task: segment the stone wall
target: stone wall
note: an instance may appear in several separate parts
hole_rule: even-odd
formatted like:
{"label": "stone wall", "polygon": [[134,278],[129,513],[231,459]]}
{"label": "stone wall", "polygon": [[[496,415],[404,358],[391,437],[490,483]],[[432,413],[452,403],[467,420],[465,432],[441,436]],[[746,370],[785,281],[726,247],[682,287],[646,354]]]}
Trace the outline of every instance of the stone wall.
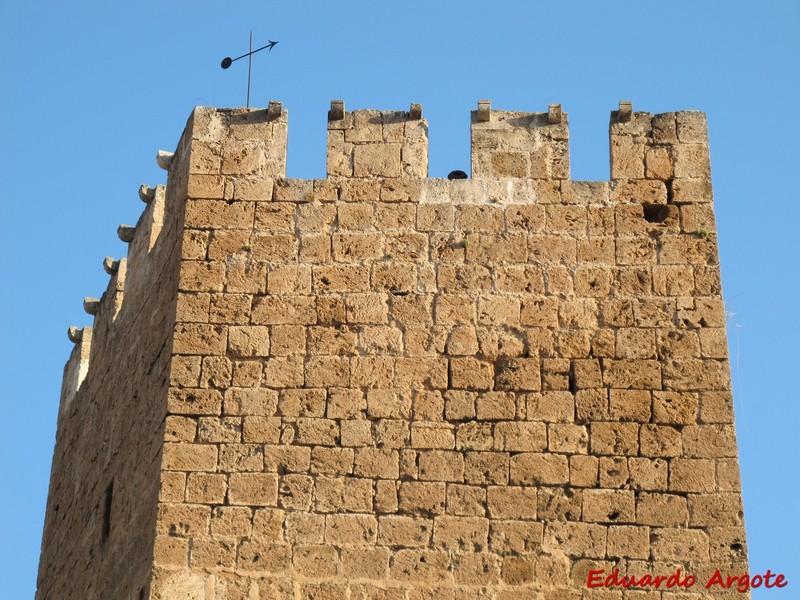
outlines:
{"label": "stone wall", "polygon": [[[139,274],[141,296],[162,315],[125,331],[127,350],[99,341],[101,328],[96,322],[87,372],[80,342],[69,364],[86,378],[69,405],[73,420],[60,422],[38,597],[70,597],[44,593],[69,572],[99,598],[135,596],[134,578],[144,599],[279,600],[568,599],[629,597],[620,590],[588,591],[586,574],[593,569],[670,575],[678,567],[702,580],[715,570],[746,572],[746,553],[704,115],[695,111],[649,115],[622,103],[610,120],[611,181],[570,181],[567,117],[556,104],[546,113],[499,112],[483,101],[472,115],[472,180],[427,179],[427,125],[417,104],[407,112],[349,111],[335,101],[329,114],[327,179],[285,179],[286,112],[277,102],[262,110],[196,108],[169,172],[165,211],[172,224],[151,249],[170,257],[163,269]],[[93,504],[112,476],[114,504],[123,485],[134,484],[142,493],[112,515],[108,548],[139,536],[136,577],[122,561],[98,578],[76,548],[56,551],[54,505],[72,482],[65,436],[87,420],[84,398],[106,398],[100,383],[139,400],[109,407],[109,423],[147,421],[148,426],[109,438],[81,428],[81,447],[119,462],[85,467]],[[131,351],[155,357],[152,385],[134,369],[111,369]],[[61,526],[83,550],[94,534],[79,518]],[[129,310],[130,258],[119,319]],[[150,458],[129,476],[125,461],[144,454]],[[664,599],[703,597],[664,593]]]}
{"label": "stone wall", "polygon": [[39,570],[37,600],[70,598],[95,599],[144,597],[150,575],[160,474],[161,452],[171,356],[171,332],[174,321],[185,181],[175,174],[168,193],[162,186],[150,192],[151,198],[136,227],[120,226],[120,236],[131,240],[127,259],[106,258],[104,265],[111,279],[102,299],[86,298],[83,307],[94,316],[94,326],[78,330],[71,326],[69,334],[76,345],[65,368]]}

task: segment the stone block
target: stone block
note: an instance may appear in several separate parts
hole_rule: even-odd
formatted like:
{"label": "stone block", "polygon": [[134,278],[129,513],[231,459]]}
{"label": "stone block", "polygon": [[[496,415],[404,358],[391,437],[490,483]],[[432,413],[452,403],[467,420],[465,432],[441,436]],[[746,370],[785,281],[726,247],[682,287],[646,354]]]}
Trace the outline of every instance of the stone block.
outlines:
{"label": "stone block", "polygon": [[489,519],[478,517],[438,516],[434,518],[433,545],[453,551],[479,551],[488,545]]}
{"label": "stone block", "polygon": [[245,357],[264,357],[269,356],[269,331],[268,327],[262,326],[239,326],[229,328],[228,335],[228,349],[234,356]]}
{"label": "stone block", "polygon": [[574,455],[569,457],[569,481],[570,485],[578,487],[593,487],[597,485],[598,479],[598,472],[599,462],[597,458],[590,456]]}
{"label": "stone block", "polygon": [[489,486],[487,493],[487,507],[490,518],[494,520],[508,519],[523,520],[535,520],[537,516],[537,489],[532,487],[506,486]]}
{"label": "stone block", "polygon": [[526,394],[526,414],[528,420],[537,421],[560,422],[569,422],[573,420],[575,414],[576,402],[575,398],[570,392],[558,391],[547,391],[540,393]]}
{"label": "stone block", "polygon": [[670,461],[669,470],[669,491],[698,493],[715,491],[717,487],[716,474],[716,467],[714,461],[709,459],[674,458]]}
{"label": "stone block", "polygon": [[452,581],[452,574],[449,569],[450,560],[446,551],[440,550],[412,549],[403,549],[397,551],[390,569],[391,578],[400,582],[407,582],[422,586],[438,583],[447,583]]}
{"label": "stone block", "polygon": [[367,477],[375,479],[397,479],[399,476],[399,456],[397,451],[383,448],[361,448],[356,450],[354,466],[354,473],[362,477]]}
{"label": "stone block", "polygon": [[157,534],[168,534],[174,537],[182,537],[189,538],[208,534],[210,524],[211,510],[209,506],[190,504],[162,504],[158,506],[157,525]]}
{"label": "stone block", "polygon": [[619,135],[611,135],[611,176],[612,180],[621,179],[643,179],[645,175],[644,158],[645,148],[644,144],[638,143],[633,136]]}
{"label": "stone block", "polygon": [[419,475],[421,480],[428,481],[464,482],[464,456],[460,452],[456,452],[439,450],[433,450],[419,452]]}
{"label": "stone block", "polygon": [[630,421],[642,423],[648,423],[651,419],[651,392],[644,390],[631,390],[611,389],[609,396],[609,410],[610,420]]}
{"label": "stone block", "polygon": [[650,554],[650,527],[644,527],[623,525],[609,527],[607,538],[607,554],[609,558],[624,557],[628,558],[648,559]]}
{"label": "stone block", "polygon": [[465,461],[464,480],[469,484],[481,485],[492,484],[507,484],[509,475],[509,456],[507,453],[495,452],[473,452],[466,454]]}
{"label": "stone block", "polygon": [[639,425],[635,423],[593,422],[590,426],[590,450],[593,455],[637,455],[639,447]]}
{"label": "stone block", "polygon": [[278,480],[276,475],[269,473],[234,473],[229,476],[228,487],[228,499],[231,504],[235,505],[258,506],[277,506],[278,490]]}
{"label": "stone block", "polygon": [[286,572],[291,566],[291,547],[286,545],[259,539],[244,540],[239,548],[239,553],[237,559],[237,568],[248,571],[257,570],[261,572],[280,574]]}
{"label": "stone block", "polygon": [[446,514],[468,516],[485,516],[487,509],[486,491],[483,487],[457,484],[453,483],[447,485],[446,496]]}
{"label": "stone block", "polygon": [[586,454],[588,451],[589,437],[587,430],[584,426],[565,423],[554,423],[548,425],[548,450],[552,452],[572,454]]}
{"label": "stone block", "polygon": [[411,424],[411,443],[414,448],[425,449],[439,449],[452,450],[455,446],[455,433],[452,425],[444,423],[417,422]]}
{"label": "stone block", "polygon": [[217,200],[208,200],[199,199],[186,201],[185,226],[196,229],[243,229],[252,228],[254,222],[255,208],[254,204],[246,202],[239,202],[229,203]]}
{"label": "stone block", "polygon": [[375,543],[378,530],[378,521],[373,515],[326,515],[325,538],[327,542],[336,546],[356,546]]}
{"label": "stone block", "polygon": [[163,468],[167,470],[186,471],[208,471],[212,472],[216,470],[216,466],[218,454],[218,449],[216,445],[210,444],[204,444],[200,445],[192,443],[165,443],[163,453]]}
{"label": "stone block", "polygon": [[635,523],[635,496],[633,491],[627,490],[583,490],[583,520],[588,522],[609,523]]}
{"label": "stone block", "polygon": [[518,391],[537,391],[542,388],[540,366],[540,361],[536,358],[514,358],[502,362],[495,366],[495,389]]}
{"label": "stone block", "polygon": [[[612,388],[654,390],[661,389],[661,365],[658,361],[641,359],[633,360],[613,360],[603,359],[602,364],[604,385]],[[645,334],[637,333],[637,335],[646,339]],[[648,350],[641,350],[640,353],[650,352]]]}
{"label": "stone block", "polygon": [[498,422],[494,431],[494,447],[499,450],[514,452],[541,452],[547,447],[547,429],[544,423],[538,422],[517,421]]}
{"label": "stone block", "polygon": [[575,522],[554,522],[546,524],[543,537],[543,549],[559,551],[575,557],[598,558],[605,558],[607,528],[601,525]]}
{"label": "stone block", "polygon": [[401,164],[401,144],[387,143],[385,144],[356,144],[353,149],[353,173],[355,177],[400,177],[402,173]]}
{"label": "stone block", "polygon": [[687,561],[686,560],[703,562],[709,560],[709,547],[707,533],[696,529],[672,528],[652,529],[651,538],[651,549],[652,557],[656,560]]}
{"label": "stone block", "polygon": [[442,482],[405,481],[400,483],[399,490],[399,510],[401,514],[429,516],[445,513],[446,493],[446,485]]}
{"label": "stone block", "polygon": [[515,484],[530,485],[563,485],[569,481],[569,471],[567,457],[563,455],[536,453],[520,453],[511,457],[510,464],[510,481]]}
{"label": "stone block", "polygon": [[493,367],[490,363],[468,357],[450,359],[450,377],[451,385],[455,388],[479,390],[487,390],[492,388],[494,376]]}
{"label": "stone block", "polygon": [[691,494],[688,497],[689,523],[690,527],[734,526],[743,527],[743,508],[740,494],[735,492],[699,494]]}
{"label": "stone block", "polygon": [[582,490],[573,490],[570,488],[555,488],[547,487],[539,490],[538,497],[538,518],[544,520],[562,520],[576,521],[581,520],[583,492]]}
{"label": "stone block", "polygon": [[430,543],[434,526],[432,520],[420,517],[398,516],[380,516],[377,543],[384,546],[413,548],[418,547],[427,547]]}
{"label": "stone block", "polygon": [[514,419],[516,415],[516,399],[514,394],[510,392],[487,392],[478,397],[476,405],[478,419],[486,421],[499,420],[504,420],[509,421]]}

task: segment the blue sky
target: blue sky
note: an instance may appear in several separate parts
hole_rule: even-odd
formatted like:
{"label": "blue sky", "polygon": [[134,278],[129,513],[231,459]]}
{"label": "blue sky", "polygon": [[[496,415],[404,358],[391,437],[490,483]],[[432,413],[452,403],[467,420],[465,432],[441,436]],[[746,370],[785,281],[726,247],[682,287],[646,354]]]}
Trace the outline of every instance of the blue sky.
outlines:
{"label": "blue sky", "polygon": [[63,365],[70,351],[66,326],[91,324],[81,305],[84,296],[100,296],[108,281],[101,264],[104,255],[123,256],[126,248],[115,235],[118,223],[135,223],[143,206],[137,197],[138,184],[166,182],[154,159],[157,149],[173,150],[193,105],[244,106],[247,61],[221,71],[220,59],[245,53],[251,28],[256,46],[279,39],[275,51],[254,56],[251,105],[264,107],[271,98],[282,101],[289,112],[289,177],[324,177],[326,114],[331,98],[344,98],[347,108],[407,109],[411,102],[421,102],[430,125],[430,176],[443,178],[451,169],[469,169],[469,113],[479,99],[490,98],[495,108],[545,112],[549,103],[560,102],[570,116],[572,177],[583,181],[608,179],[608,118],[620,99],[633,100],[634,109],[655,112],[696,109],[708,114],[724,293],[726,302],[751,571],[781,571],[791,580],[788,589],[754,592],[756,599],[795,597],[800,583],[797,512],[800,403],[796,343],[800,337],[797,224],[800,120],[797,116],[800,3],[794,2],[473,2],[235,2],[39,2],[4,0],[0,5],[0,224],[0,314],[6,315],[0,336],[0,374],[2,378],[0,563],[8,599],[33,597]]}

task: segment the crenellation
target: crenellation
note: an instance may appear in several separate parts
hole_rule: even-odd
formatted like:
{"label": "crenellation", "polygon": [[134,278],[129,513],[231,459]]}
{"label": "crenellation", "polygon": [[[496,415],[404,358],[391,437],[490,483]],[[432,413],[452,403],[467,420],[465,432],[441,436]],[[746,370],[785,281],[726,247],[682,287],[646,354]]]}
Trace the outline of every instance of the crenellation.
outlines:
{"label": "crenellation", "polygon": [[729,369],[711,193],[705,116],[695,112],[644,114],[623,101],[610,121],[611,171],[609,182],[570,180],[567,114],[555,103],[544,113],[498,111],[482,100],[471,116],[472,178],[451,180],[427,178],[427,124],[417,103],[407,111],[345,110],[344,101],[333,101],[328,115],[327,178],[286,179],[287,113],[277,101],[265,109],[195,108],[175,153],[160,153],[169,184],[141,190],[147,205],[130,236],[128,258],[103,261],[111,280],[102,299],[88,299],[95,326],[69,332],[75,346],[67,364],[37,598],[97,595],[157,599],[223,597],[455,599],[583,598],[589,568],[671,574],[676,564],[700,575],[719,563],[746,561]]}
{"label": "crenellation", "polygon": [[327,154],[327,177],[386,178],[427,178],[428,164],[428,149],[427,122],[422,116],[422,106],[413,103],[409,112],[392,111],[359,110],[351,112],[345,111],[343,101],[333,101],[329,112]]}
{"label": "crenellation", "polygon": [[112,322],[116,319],[122,308],[125,290],[125,285],[128,261],[124,258],[115,261],[108,256],[104,261],[104,268],[110,275],[108,286],[100,301],[100,305],[105,305],[111,308],[110,317]]}
{"label": "crenellation", "polygon": [[538,180],[556,180],[569,179],[568,115],[560,110],[560,105],[553,105],[547,113],[529,113],[492,110],[486,101],[477,111],[473,111],[471,128],[472,178],[524,178]]}
{"label": "crenellation", "polygon": [[86,327],[78,329],[71,325],[69,329],[69,338],[75,345],[67,362],[64,369],[60,403],[59,416],[64,415],[68,411],[88,372],[92,341],[92,327]]}

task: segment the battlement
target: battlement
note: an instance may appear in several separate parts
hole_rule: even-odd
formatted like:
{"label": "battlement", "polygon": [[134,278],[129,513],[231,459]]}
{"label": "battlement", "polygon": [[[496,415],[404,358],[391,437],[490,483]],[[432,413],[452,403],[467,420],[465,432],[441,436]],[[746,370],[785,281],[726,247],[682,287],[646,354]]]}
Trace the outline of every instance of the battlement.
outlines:
{"label": "battlement", "polygon": [[747,569],[705,117],[701,112],[643,113],[623,101],[609,120],[610,175],[607,181],[573,181],[570,176],[568,116],[557,103],[540,112],[500,111],[483,99],[471,114],[471,175],[450,178],[428,178],[428,123],[417,103],[405,111],[346,110],[343,101],[333,101],[327,117],[327,176],[319,179],[286,179],[288,113],[278,101],[263,109],[195,108],[174,152],[158,151],[157,163],[169,173],[166,185],[142,185],[138,196],[146,205],[136,224],[118,227],[128,256],[102,261],[110,280],[103,295],[83,300],[93,326],[68,332],[75,345],[65,371],[37,600],[60,597],[227,598],[577,598],[584,595],[588,567],[657,574]]}
{"label": "battlement", "polygon": [[[678,183],[675,192],[680,196],[706,194],[708,186],[700,183],[711,179],[705,115],[694,110],[653,115],[645,112],[633,112],[631,103],[622,102],[620,110],[612,111],[610,123],[610,181],[646,180]],[[328,116],[327,177],[409,179],[428,177],[428,123],[422,116],[422,105],[412,104],[408,111],[345,110],[344,101],[333,101]],[[471,113],[471,153],[472,179],[517,178],[550,181],[570,180],[568,115],[558,105],[551,105],[546,113],[492,110],[490,101],[481,101],[477,110]],[[221,109],[198,107],[187,125],[187,133],[195,151],[190,174],[285,177],[287,130],[287,113],[279,102],[272,102],[267,109]]]}

